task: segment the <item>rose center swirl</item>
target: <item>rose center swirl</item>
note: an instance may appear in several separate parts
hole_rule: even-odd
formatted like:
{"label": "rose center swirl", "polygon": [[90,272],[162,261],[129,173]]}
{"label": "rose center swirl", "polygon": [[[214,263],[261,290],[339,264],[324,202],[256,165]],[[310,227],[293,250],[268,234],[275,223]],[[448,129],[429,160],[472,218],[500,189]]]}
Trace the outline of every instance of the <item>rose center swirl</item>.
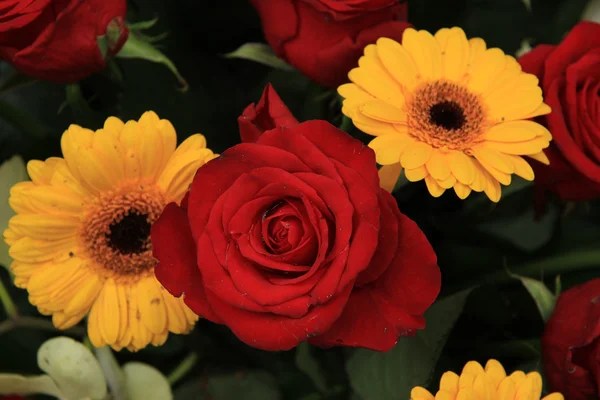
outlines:
{"label": "rose center swirl", "polygon": [[471,92],[464,86],[451,82],[441,80],[427,83],[416,89],[414,94],[407,104],[408,125],[410,134],[414,136],[436,148],[446,148],[456,150],[464,150],[477,141],[486,128],[486,114],[482,100],[480,96]]}
{"label": "rose center swirl", "polygon": [[159,216],[166,202],[161,192],[155,188],[151,187],[138,186],[125,188],[104,193],[92,201],[86,210],[85,216],[79,233],[80,245],[93,261],[94,265],[103,276],[121,280],[134,281],[151,272],[156,262],[152,255],[152,246],[150,238],[150,229],[152,224]]}

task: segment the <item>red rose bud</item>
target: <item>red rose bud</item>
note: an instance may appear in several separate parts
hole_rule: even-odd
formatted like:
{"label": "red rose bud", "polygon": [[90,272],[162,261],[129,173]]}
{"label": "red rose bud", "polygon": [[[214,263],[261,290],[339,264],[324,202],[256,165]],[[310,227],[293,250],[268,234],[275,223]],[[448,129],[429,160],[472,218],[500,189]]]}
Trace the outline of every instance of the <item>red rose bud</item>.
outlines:
{"label": "red rose bud", "polygon": [[536,176],[535,183],[541,188],[547,188],[565,200],[576,201],[587,200],[600,197],[600,98],[598,94],[600,80],[600,24],[589,22],[580,22],[558,46],[540,45],[518,59],[524,71],[538,76],[544,93],[544,100],[552,109],[552,113],[539,118],[539,122],[546,126],[551,132],[553,137],[550,147],[544,150],[550,162],[548,166],[538,163],[533,164]]}
{"label": "red rose bud", "polygon": [[[187,198],[180,206],[170,203],[152,228],[153,255],[159,260],[155,276],[174,297],[184,295],[185,302],[197,314],[214,322],[227,325],[239,339],[251,346],[266,350],[287,350],[305,341],[323,347],[342,345],[386,351],[394,346],[400,336],[408,336],[425,327],[424,312],[434,301],[440,291],[441,278],[434,251],[417,225],[400,212],[393,197],[380,188],[374,152],[357,140],[324,121],[311,121],[282,127],[278,116],[286,115],[285,121],[292,121],[291,114],[283,113],[275,92],[267,87],[262,106],[255,107],[263,122],[255,126],[256,142],[234,146],[198,170]],[[270,123],[276,127],[260,134]]]}
{"label": "red rose bud", "polygon": [[288,127],[298,124],[298,122],[270,84],[267,84],[257,105],[253,103],[246,108],[238,119],[238,123],[242,142],[253,142],[257,141],[261,134],[265,131],[281,127]]}
{"label": "red rose bud", "polygon": [[114,54],[120,49],[127,38],[128,31],[125,26],[126,0],[37,0],[33,1],[5,0],[0,7],[0,59],[7,61],[23,73],[39,79],[58,82],[69,82],[76,81],[104,69],[106,65],[106,56]]}
{"label": "red rose bud", "polygon": [[311,79],[320,84],[332,88],[348,81],[347,75],[350,70],[355,67],[366,45],[374,43],[381,37],[387,37],[401,42],[403,31],[411,25],[406,22],[406,5],[393,0],[361,0],[340,2],[336,0],[250,0],[260,15],[265,37],[277,56],[281,57]]}
{"label": "red rose bud", "polygon": [[560,295],[553,313],[547,324],[542,340],[542,344],[544,367],[550,389],[560,392],[569,400],[591,400],[600,398],[600,278],[567,290]]}

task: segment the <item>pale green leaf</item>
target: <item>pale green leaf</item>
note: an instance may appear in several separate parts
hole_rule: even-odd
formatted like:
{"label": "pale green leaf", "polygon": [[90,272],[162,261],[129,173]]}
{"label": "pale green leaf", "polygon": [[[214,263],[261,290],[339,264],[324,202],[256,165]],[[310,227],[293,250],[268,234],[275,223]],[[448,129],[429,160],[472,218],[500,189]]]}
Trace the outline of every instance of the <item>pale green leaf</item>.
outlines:
{"label": "pale green leaf", "polygon": [[177,78],[181,85],[180,91],[188,91],[188,83],[180,74],[173,62],[165,55],[149,42],[140,35],[130,31],[130,35],[121,50],[115,55],[120,58],[127,58],[142,59],[148,61],[165,65]]}
{"label": "pale green leaf", "polygon": [[79,400],[83,398],[102,399],[107,395],[107,389],[105,379],[100,365],[90,350],[82,344],[68,337],[57,337],[44,342],[38,351],[38,366],[51,377],[62,392],[65,399],[72,400]]}
{"label": "pale green leaf", "polygon": [[53,380],[47,375],[43,375],[27,377],[14,374],[0,374],[0,395],[14,394],[21,395],[44,394],[58,398],[62,398],[62,393]]}
{"label": "pale green leaf", "polygon": [[122,367],[126,378],[127,398],[130,400],[145,400],[152,399],[169,400],[173,399],[171,388],[166,377],[159,371],[150,365],[138,362],[129,362]]}
{"label": "pale green leaf", "polygon": [[382,400],[409,399],[411,389],[416,386],[425,386],[431,377],[442,349],[450,332],[461,313],[470,289],[442,299],[436,302],[425,314],[427,325],[425,329],[419,332],[413,337],[401,337],[394,348],[387,352],[383,353],[362,349],[355,350],[348,361],[346,366],[351,386],[358,395],[365,400]]}
{"label": "pale green leaf", "polygon": [[585,9],[583,13],[582,20],[592,21],[598,23],[600,23],[600,0],[590,0]]}
{"label": "pale green leaf", "polygon": [[0,264],[8,268],[12,260],[8,252],[9,247],[5,242],[3,236],[4,229],[7,229],[9,220],[15,213],[10,207],[8,202],[11,187],[17,183],[24,181],[28,179],[25,163],[20,156],[15,156],[0,165]]}
{"label": "pale green leaf", "polygon": [[533,299],[543,320],[547,321],[553,312],[556,302],[557,296],[551,292],[543,282],[530,278],[509,273],[513,278],[520,280],[523,285]]}
{"label": "pale green leaf", "polygon": [[303,372],[309,376],[315,385],[316,388],[323,393],[327,391],[327,383],[325,379],[325,374],[318,362],[311,352],[312,348],[308,342],[304,342],[297,346],[295,356],[295,361],[298,368]]}
{"label": "pale green leaf", "polygon": [[290,71],[294,71],[294,68],[283,60],[276,56],[269,45],[261,43],[245,43],[233,52],[223,55],[227,58],[238,58],[252,61],[278,69]]}

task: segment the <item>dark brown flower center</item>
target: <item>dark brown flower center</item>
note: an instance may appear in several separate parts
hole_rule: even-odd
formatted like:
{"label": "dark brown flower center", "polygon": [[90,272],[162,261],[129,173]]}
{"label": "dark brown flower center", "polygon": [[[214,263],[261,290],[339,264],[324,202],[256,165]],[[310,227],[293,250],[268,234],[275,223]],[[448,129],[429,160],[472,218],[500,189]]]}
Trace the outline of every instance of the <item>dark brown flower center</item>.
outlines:
{"label": "dark brown flower center", "polygon": [[483,101],[479,95],[471,92],[465,87],[457,83],[441,80],[426,83],[416,89],[413,96],[407,103],[408,124],[410,134],[414,136],[436,148],[446,148],[456,150],[465,150],[478,140],[486,128],[486,114]]}
{"label": "dark brown flower center", "polygon": [[138,254],[148,249],[149,245],[149,238],[151,225],[148,219],[148,215],[140,213],[136,210],[132,210],[118,221],[113,222],[109,227],[109,232],[106,236],[107,241],[109,246],[122,254]]}
{"label": "dark brown flower center", "polygon": [[461,129],[465,123],[466,119],[463,110],[457,102],[453,101],[442,101],[435,104],[429,109],[430,118],[430,122],[447,130],[457,129]]}

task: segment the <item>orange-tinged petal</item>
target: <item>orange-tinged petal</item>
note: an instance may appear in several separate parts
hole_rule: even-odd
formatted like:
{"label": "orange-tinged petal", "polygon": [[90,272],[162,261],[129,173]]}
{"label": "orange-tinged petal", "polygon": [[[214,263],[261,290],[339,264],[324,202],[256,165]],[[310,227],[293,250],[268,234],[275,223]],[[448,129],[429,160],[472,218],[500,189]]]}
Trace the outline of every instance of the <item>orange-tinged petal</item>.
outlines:
{"label": "orange-tinged petal", "polygon": [[437,182],[441,187],[445,189],[449,189],[453,187],[457,182],[457,180],[455,176],[453,175],[449,175],[446,179],[438,181]]}
{"label": "orange-tinged petal", "polygon": [[456,373],[452,372],[445,372],[442,376],[440,380],[440,390],[443,390],[453,394],[457,393],[459,389],[459,377]]}
{"label": "orange-tinged petal", "polygon": [[378,175],[380,180],[380,186],[388,192],[392,192],[400,176],[402,171],[402,167],[400,163],[395,164],[387,165],[382,166],[378,171]]}

